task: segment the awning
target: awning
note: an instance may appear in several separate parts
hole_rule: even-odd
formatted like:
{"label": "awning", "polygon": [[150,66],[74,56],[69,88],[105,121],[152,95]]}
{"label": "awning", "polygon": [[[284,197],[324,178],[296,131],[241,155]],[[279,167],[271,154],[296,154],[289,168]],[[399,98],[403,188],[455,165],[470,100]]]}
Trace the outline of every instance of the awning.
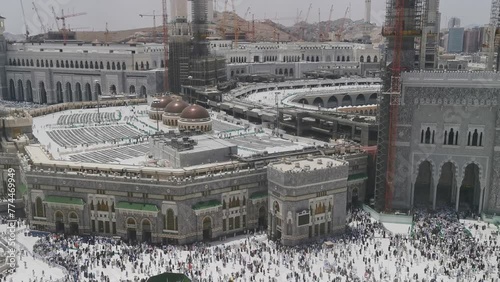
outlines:
{"label": "awning", "polygon": [[44,200],[44,202],[48,203],[57,204],[78,205],[84,205],[84,203],[83,199],[79,198],[68,197],[58,196],[47,196]]}
{"label": "awning", "polygon": [[157,206],[152,204],[135,203],[127,202],[119,202],[117,205],[117,209],[124,209],[142,211],[153,212],[157,212],[158,210]]}

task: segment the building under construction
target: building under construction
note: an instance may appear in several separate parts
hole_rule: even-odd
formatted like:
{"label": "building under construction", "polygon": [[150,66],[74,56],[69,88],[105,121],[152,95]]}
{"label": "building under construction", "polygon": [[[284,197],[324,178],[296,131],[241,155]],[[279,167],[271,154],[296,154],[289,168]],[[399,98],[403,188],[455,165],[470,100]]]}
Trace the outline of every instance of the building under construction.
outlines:
{"label": "building under construction", "polygon": [[[408,0],[404,1],[392,0],[387,0],[386,5],[386,18],[382,33],[387,40],[386,66],[383,77],[384,91],[390,92],[392,80],[392,72],[393,68],[398,68],[405,71],[411,71],[418,67],[418,61],[417,42],[422,38],[422,22],[424,15],[430,13],[425,9],[429,7],[426,2],[434,1],[438,0]],[[388,93],[387,95],[380,95],[379,105],[380,109],[378,112],[379,126],[377,155],[375,193],[374,192],[376,208],[382,211],[386,206],[386,199],[387,171],[389,148],[389,138],[391,122],[390,117],[391,98]],[[395,66],[394,57],[394,52],[395,48],[399,48],[398,66]],[[403,18],[399,19],[402,26],[402,31],[398,31],[398,14]],[[398,32],[402,32],[401,38],[397,38]],[[439,5],[433,7],[438,9]],[[399,8],[398,5],[405,5]]]}

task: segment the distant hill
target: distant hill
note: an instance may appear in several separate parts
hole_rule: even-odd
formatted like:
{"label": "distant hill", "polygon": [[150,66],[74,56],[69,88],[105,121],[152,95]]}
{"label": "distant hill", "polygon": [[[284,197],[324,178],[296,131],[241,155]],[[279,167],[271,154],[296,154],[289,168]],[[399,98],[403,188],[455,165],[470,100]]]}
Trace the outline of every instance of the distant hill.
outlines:
{"label": "distant hill", "polygon": [[19,34],[13,34],[8,32],[4,32],[4,37],[5,37],[7,41],[17,42],[20,41],[24,41],[25,39],[25,35]]}

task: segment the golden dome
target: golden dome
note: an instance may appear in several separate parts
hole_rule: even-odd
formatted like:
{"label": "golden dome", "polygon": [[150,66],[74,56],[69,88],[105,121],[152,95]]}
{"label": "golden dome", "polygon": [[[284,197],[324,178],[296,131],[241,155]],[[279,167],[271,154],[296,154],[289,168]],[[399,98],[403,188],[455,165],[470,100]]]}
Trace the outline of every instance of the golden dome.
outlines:
{"label": "golden dome", "polygon": [[165,112],[168,113],[178,114],[182,113],[183,110],[189,106],[189,104],[180,99],[176,99],[168,104],[165,108]]}
{"label": "golden dome", "polygon": [[210,114],[209,113],[206,109],[201,106],[194,104],[185,108],[182,112],[180,116],[180,118],[185,119],[203,119],[210,118]]}

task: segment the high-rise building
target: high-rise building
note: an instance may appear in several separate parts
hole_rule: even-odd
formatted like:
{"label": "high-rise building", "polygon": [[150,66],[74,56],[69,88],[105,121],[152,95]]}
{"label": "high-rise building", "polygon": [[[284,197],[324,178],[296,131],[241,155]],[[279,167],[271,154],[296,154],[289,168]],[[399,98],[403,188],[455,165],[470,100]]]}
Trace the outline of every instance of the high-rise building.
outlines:
{"label": "high-rise building", "polygon": [[454,28],[456,27],[460,27],[461,21],[460,19],[456,17],[453,17],[449,19],[448,24],[448,29]]}
{"label": "high-rise building", "polygon": [[456,28],[450,28],[449,31],[448,35],[449,35],[448,39],[447,52],[450,53],[459,53],[463,52],[464,38],[464,28],[460,28],[454,27]]}
{"label": "high-rise building", "polygon": [[171,3],[171,14],[172,20],[176,21],[178,19],[186,19],[187,21],[187,0],[172,0]]}
{"label": "high-rise building", "polygon": [[420,57],[419,67],[422,69],[434,69],[437,67],[438,55],[438,47],[440,35],[439,34],[440,30],[441,14],[439,11],[439,0],[425,0],[421,3],[423,4],[422,21],[422,36],[420,42],[420,50],[419,59]]}
{"label": "high-rise building", "polygon": [[481,32],[479,27],[471,29],[465,31],[464,33],[463,48],[463,52],[466,53],[475,53],[479,51],[481,45],[480,36]]}
{"label": "high-rise building", "polygon": [[370,23],[371,21],[371,0],[365,0],[365,23]]}
{"label": "high-rise building", "polygon": [[500,34],[500,0],[492,0],[491,13],[490,17],[489,30],[487,33],[488,38],[486,38],[486,42],[485,46],[488,53],[487,70],[492,70],[495,62],[495,41],[496,35]]}

